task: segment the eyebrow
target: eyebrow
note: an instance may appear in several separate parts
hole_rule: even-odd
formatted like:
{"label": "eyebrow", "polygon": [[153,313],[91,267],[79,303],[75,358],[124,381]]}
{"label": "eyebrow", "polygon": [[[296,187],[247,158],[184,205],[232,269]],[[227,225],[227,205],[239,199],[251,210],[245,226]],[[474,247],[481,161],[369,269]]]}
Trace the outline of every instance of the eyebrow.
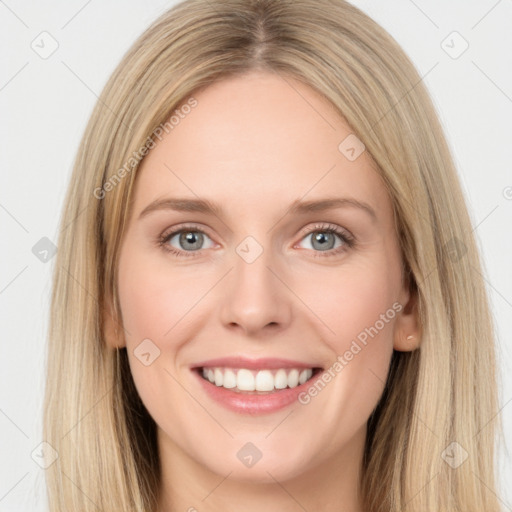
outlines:
{"label": "eyebrow", "polygon": [[[149,204],[139,215],[139,220],[154,211],[167,210],[171,210],[189,212],[195,212],[207,214],[212,214],[218,217],[223,217],[223,210],[221,206],[204,199],[174,198],[158,199]],[[359,209],[365,212],[371,217],[374,222],[378,219],[375,210],[368,204],[354,198],[336,198],[326,198],[319,200],[315,200],[305,201],[297,200],[293,202],[287,212],[293,214],[305,214],[313,212],[320,212],[340,208],[351,207]]]}

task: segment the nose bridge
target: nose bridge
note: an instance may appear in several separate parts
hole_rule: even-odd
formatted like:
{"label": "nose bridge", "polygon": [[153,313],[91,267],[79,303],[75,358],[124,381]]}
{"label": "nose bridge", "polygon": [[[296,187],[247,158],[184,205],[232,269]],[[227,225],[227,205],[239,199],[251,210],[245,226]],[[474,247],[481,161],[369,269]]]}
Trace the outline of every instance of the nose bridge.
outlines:
{"label": "nose bridge", "polygon": [[235,249],[236,253],[233,259],[233,268],[228,277],[228,289],[223,297],[222,320],[225,325],[232,324],[237,324],[246,331],[255,332],[269,324],[285,324],[289,318],[289,304],[282,285],[273,273],[274,269],[275,258],[270,249],[261,245],[254,237],[246,237]]}

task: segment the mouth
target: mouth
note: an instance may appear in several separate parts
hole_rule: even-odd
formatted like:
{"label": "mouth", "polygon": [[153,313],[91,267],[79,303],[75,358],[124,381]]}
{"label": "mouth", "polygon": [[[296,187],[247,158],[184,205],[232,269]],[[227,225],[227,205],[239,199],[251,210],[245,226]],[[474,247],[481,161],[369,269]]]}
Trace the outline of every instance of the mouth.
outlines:
{"label": "mouth", "polygon": [[218,358],[200,362],[190,367],[202,392],[206,398],[235,413],[247,415],[257,415],[278,412],[297,403],[299,396],[319,378],[324,371],[322,367],[302,361],[279,358],[261,358],[257,359],[241,356]]}
{"label": "mouth", "polygon": [[293,389],[307,383],[324,370],[320,367],[300,368],[277,368],[271,369],[267,368],[261,369],[238,368],[217,366],[204,366],[193,369],[202,379],[219,388],[227,389],[231,392],[250,395],[266,395],[278,393],[288,389]]}

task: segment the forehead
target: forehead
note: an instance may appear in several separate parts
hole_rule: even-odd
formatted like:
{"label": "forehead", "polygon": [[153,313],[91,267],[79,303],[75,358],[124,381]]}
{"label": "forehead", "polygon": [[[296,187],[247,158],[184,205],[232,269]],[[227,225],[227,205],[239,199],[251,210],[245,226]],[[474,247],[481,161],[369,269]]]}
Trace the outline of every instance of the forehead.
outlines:
{"label": "forehead", "polygon": [[134,204],[135,211],[140,212],[148,202],[168,195],[206,198],[224,206],[255,211],[274,206],[280,208],[302,197],[309,200],[336,195],[353,197],[370,203],[382,213],[390,213],[390,204],[382,181],[366,150],[356,159],[349,159],[339,146],[348,136],[353,137],[351,129],[330,103],[315,91],[297,80],[268,73],[252,72],[245,75],[219,81],[193,95],[198,105],[180,118],[180,122],[147,154],[138,172]]}

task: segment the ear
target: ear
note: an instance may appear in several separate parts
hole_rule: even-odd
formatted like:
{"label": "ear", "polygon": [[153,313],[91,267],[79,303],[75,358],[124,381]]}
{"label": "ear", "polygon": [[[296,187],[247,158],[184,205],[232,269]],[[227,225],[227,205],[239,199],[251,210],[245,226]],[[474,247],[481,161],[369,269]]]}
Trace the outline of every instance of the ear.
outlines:
{"label": "ear", "polygon": [[124,331],[121,320],[117,317],[111,296],[109,294],[104,303],[105,305],[102,309],[102,318],[103,336],[105,341],[108,346],[114,349],[125,347],[126,343],[124,336]]}
{"label": "ear", "polygon": [[416,350],[421,345],[421,328],[418,307],[418,294],[416,286],[411,285],[406,281],[402,290],[400,301],[403,307],[401,311],[397,314],[397,319],[395,323],[393,348],[398,351],[404,351],[404,352]]}

